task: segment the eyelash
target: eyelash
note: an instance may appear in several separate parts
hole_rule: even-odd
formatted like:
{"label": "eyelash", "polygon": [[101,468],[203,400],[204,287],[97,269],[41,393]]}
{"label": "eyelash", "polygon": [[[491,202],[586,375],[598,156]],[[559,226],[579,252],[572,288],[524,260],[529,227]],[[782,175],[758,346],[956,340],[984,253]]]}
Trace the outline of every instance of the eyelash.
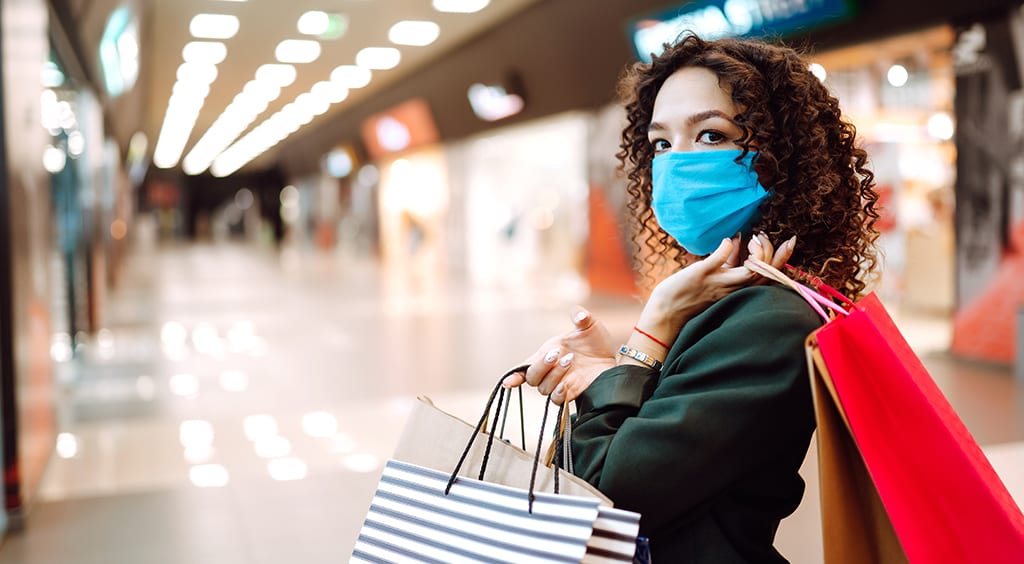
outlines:
{"label": "eyelash", "polygon": [[[717,145],[728,141],[728,136],[721,132],[713,129],[706,130],[702,130],[698,135],[696,139],[698,143],[704,143],[710,145]],[[671,146],[666,139],[657,138],[651,141],[651,145],[656,153],[668,150]],[[702,141],[700,140],[707,135],[710,135],[717,138],[717,140]],[[658,146],[663,143],[667,146],[659,148],[659,147]]]}

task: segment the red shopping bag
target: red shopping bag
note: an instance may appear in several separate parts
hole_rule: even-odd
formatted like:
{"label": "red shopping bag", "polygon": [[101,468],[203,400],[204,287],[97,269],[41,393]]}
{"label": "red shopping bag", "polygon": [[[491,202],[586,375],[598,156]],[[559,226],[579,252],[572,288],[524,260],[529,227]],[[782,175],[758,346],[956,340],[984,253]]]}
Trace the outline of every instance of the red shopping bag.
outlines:
{"label": "red shopping bag", "polygon": [[825,306],[836,314],[807,338],[807,351],[818,430],[818,453],[824,550],[826,564],[894,563],[903,562],[934,564],[1024,564],[1024,516],[978,445],[899,331],[876,295],[872,293],[855,304],[819,281],[815,286],[842,306],[791,279],[764,262],[750,259],[746,267],[798,291],[826,320]]}
{"label": "red shopping bag", "polygon": [[983,453],[895,325],[877,297],[873,293],[849,308],[849,315],[837,317],[809,337],[809,346],[817,348],[833,387],[835,398],[890,522],[909,561],[927,563],[1024,563],[1024,516]]}

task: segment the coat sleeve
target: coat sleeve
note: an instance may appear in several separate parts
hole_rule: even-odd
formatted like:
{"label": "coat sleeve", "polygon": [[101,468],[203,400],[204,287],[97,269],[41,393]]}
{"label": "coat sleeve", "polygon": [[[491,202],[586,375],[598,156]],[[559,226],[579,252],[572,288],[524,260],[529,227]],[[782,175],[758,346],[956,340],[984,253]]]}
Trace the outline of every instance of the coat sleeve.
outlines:
{"label": "coat sleeve", "polygon": [[778,454],[805,448],[814,424],[804,349],[805,337],[821,323],[803,302],[774,292],[746,293],[738,292],[723,300],[689,323],[678,339],[660,376],[646,367],[623,365],[604,372],[577,400],[578,418],[573,430],[574,471],[610,497],[617,506],[642,513],[644,529],[651,530],[687,514]]}

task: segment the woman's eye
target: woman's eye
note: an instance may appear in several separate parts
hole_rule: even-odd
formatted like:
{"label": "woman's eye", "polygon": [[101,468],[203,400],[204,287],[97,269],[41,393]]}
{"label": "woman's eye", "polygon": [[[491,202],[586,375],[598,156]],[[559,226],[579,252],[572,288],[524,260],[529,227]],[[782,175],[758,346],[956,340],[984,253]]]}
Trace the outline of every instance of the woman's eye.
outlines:
{"label": "woman's eye", "polygon": [[655,152],[661,152],[670,149],[671,145],[666,140],[662,139],[657,139],[652,142],[652,146]]}
{"label": "woman's eye", "polygon": [[707,130],[700,133],[698,137],[698,142],[706,144],[718,144],[728,139],[725,135],[717,131]]}

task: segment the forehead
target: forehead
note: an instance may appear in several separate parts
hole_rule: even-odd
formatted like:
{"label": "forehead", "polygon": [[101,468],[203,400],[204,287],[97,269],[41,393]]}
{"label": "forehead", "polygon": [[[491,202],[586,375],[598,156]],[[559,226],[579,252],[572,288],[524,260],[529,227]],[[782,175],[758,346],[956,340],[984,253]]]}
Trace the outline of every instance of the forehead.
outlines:
{"label": "forehead", "polygon": [[683,120],[696,113],[711,110],[720,110],[730,117],[738,113],[729,94],[719,86],[717,75],[704,67],[686,67],[680,69],[668,77],[657,94],[653,109],[652,122],[668,123],[678,120]]}

